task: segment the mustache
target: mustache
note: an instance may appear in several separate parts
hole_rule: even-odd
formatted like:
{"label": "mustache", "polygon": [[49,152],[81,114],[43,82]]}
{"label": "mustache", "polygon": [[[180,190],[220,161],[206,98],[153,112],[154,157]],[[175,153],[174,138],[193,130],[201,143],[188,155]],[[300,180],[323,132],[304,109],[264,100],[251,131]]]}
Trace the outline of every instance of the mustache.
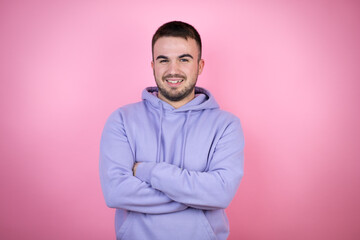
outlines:
{"label": "mustache", "polygon": [[169,78],[181,78],[185,80],[186,78],[186,76],[179,74],[170,74],[163,76],[162,79],[165,80]]}

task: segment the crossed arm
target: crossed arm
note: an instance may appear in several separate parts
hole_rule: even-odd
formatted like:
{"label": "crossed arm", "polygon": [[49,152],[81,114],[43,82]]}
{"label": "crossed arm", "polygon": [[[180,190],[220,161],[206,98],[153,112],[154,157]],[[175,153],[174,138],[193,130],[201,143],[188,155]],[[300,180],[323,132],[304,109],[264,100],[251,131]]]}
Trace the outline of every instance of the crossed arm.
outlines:
{"label": "crossed arm", "polygon": [[209,210],[227,207],[235,193],[243,173],[243,149],[244,143],[240,123],[237,121],[232,122],[226,129],[217,144],[208,170],[205,172],[191,171],[166,163],[144,162],[140,163],[136,162],[127,139],[121,120],[118,116],[113,115],[105,126],[101,142],[100,157],[100,174],[102,187],[105,199],[109,207],[120,208],[144,213],[159,214],[163,213],[181,211],[189,207]]}

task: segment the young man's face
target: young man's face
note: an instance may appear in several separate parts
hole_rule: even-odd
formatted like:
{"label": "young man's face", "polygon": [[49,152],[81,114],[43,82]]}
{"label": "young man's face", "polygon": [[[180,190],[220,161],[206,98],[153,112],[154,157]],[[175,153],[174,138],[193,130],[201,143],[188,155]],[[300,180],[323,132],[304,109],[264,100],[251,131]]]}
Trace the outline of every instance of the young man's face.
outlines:
{"label": "young man's face", "polygon": [[199,54],[199,50],[195,40],[191,38],[186,39],[178,37],[161,37],[154,43],[153,54],[154,58],[151,64],[152,66],[156,83],[159,89],[159,98],[169,103],[174,106],[175,105],[179,107],[194,99],[194,90],[198,75],[202,72],[204,64],[203,60],[198,61]]}

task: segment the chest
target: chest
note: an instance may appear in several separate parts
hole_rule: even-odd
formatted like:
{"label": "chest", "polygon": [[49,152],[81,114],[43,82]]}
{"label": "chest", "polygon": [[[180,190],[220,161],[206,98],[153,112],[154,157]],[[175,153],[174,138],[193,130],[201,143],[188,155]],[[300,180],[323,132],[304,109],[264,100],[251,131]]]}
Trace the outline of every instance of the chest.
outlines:
{"label": "chest", "polygon": [[143,121],[137,123],[133,123],[129,131],[128,138],[134,154],[136,161],[141,162],[166,162],[175,165],[179,167],[183,166],[186,170],[204,171],[211,160],[215,147],[221,132],[216,121],[212,120],[206,114],[200,113],[188,116],[184,115],[166,114],[161,118],[155,114],[151,114]]}

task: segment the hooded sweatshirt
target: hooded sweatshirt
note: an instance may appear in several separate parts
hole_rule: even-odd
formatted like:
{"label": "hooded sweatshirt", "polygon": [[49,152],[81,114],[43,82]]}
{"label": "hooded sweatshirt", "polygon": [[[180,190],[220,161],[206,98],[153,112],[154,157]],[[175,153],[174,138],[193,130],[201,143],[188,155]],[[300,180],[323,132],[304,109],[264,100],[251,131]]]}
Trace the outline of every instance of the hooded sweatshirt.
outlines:
{"label": "hooded sweatshirt", "polygon": [[[229,205],[235,194],[243,174],[244,146],[244,139],[239,119],[233,115],[220,109],[213,96],[205,89],[196,87],[195,91],[196,97],[191,101],[177,109],[157,97],[157,87],[149,87],[143,91],[142,96],[143,101],[121,107],[111,114],[106,123],[102,135],[100,147],[100,180],[107,207],[116,208],[115,219],[116,239],[133,240],[188,240],[205,240],[226,239],[229,233],[229,225],[224,209]],[[135,177],[132,168],[136,162],[139,162]]]}

